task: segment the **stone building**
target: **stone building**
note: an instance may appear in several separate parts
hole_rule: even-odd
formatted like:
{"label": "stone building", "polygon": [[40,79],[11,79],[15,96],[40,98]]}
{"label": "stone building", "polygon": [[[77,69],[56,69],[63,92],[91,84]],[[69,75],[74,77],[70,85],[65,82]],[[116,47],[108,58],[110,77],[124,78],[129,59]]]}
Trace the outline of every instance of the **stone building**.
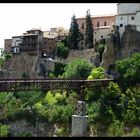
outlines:
{"label": "stone building", "polygon": [[[107,15],[105,16],[100,16],[92,17],[92,21],[94,32],[93,36],[94,40],[94,44],[100,40],[101,39],[105,39],[111,31],[113,26],[114,26],[115,22],[115,16],[113,15]],[[81,32],[84,34],[84,39],[85,37],[85,33],[86,23],[86,19],[85,17],[83,18],[77,18],[77,23]],[[79,45],[82,47],[80,48],[86,48],[84,42],[84,40],[82,40]]]}
{"label": "stone building", "polygon": [[132,25],[136,25],[136,29],[139,31],[140,31],[140,3],[118,3],[117,6],[117,15],[115,17],[115,25],[119,26],[120,37],[122,37],[122,35],[125,30],[125,26],[130,24]]}

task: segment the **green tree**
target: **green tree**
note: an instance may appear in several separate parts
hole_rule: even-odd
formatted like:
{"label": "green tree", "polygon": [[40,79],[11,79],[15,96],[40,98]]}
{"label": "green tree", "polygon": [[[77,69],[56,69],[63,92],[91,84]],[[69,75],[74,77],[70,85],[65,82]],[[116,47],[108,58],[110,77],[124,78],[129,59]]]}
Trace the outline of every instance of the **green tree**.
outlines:
{"label": "green tree", "polygon": [[71,23],[68,36],[68,40],[69,48],[72,49],[79,49],[79,48],[78,44],[81,39],[82,39],[82,35],[79,30],[77,22],[75,15],[74,14],[71,20]]}
{"label": "green tree", "polygon": [[105,78],[105,73],[103,68],[101,67],[97,67],[99,68],[93,68],[90,75],[88,76],[88,80],[97,79],[101,79]]}
{"label": "green tree", "polygon": [[65,71],[63,75],[65,78],[85,78],[89,75],[91,70],[93,67],[92,65],[85,60],[83,59],[78,59],[80,58],[76,59],[71,62],[65,67]]}
{"label": "green tree", "polygon": [[57,54],[56,52],[57,57],[64,58],[64,59],[67,58],[68,54],[69,54],[69,50],[67,46],[64,46],[66,45],[62,42],[59,42],[57,46]]}
{"label": "green tree", "polygon": [[90,12],[91,11],[87,10],[86,20],[86,24],[85,35],[85,44],[87,48],[93,48],[93,30],[92,19],[90,13]]}
{"label": "green tree", "polygon": [[136,84],[136,81],[137,83],[140,79],[140,53],[135,53],[137,54],[134,54],[130,57],[128,57],[124,59],[116,61],[116,65],[115,67],[119,74],[121,80],[120,80],[125,87],[127,86],[131,86]]}

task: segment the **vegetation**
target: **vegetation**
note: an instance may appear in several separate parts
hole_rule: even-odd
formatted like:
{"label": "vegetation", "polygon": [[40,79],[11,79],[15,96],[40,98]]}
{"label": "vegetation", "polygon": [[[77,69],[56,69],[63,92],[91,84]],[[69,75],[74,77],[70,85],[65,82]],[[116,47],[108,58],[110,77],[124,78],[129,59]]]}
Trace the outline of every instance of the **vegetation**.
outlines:
{"label": "vegetation", "polygon": [[8,137],[9,133],[10,126],[5,124],[1,124],[0,122],[0,137]]}
{"label": "vegetation", "polygon": [[87,48],[93,48],[93,43],[94,45],[93,40],[93,30],[92,19],[90,13],[90,12],[91,11],[87,10],[86,20],[86,24],[85,35],[85,44]]}
{"label": "vegetation", "polygon": [[121,80],[120,80],[124,87],[131,86],[135,86],[138,81],[139,83],[140,79],[140,53],[137,53],[135,54],[130,57],[126,58],[122,60],[118,60],[116,63],[116,69],[119,74]]}
{"label": "vegetation", "polygon": [[[118,82],[120,83],[110,82],[107,87],[103,87],[97,86],[84,89],[84,100],[86,103],[86,113],[88,116],[90,129],[94,136],[118,137],[127,136],[133,137],[136,136],[138,137],[140,133],[139,127],[140,121],[140,87],[135,83],[139,82],[139,67],[140,54],[137,53],[128,58],[121,60],[117,61],[116,66],[121,79],[125,84],[125,88],[121,88],[124,86],[124,83]],[[0,124],[1,133],[0,137],[6,136],[10,136],[10,126],[7,124],[9,120],[15,120],[24,118],[28,121],[30,125],[37,126],[36,122],[45,121],[51,124],[58,124],[62,126],[57,130],[56,135],[59,136],[69,136],[71,123],[72,115],[75,114],[76,106],[78,100],[78,96],[76,92],[71,90],[68,91],[64,90],[51,90],[44,92],[35,91],[29,92],[20,92],[12,93],[14,92],[0,94],[0,121],[5,123]],[[106,76],[103,67],[97,67],[97,68],[93,66],[85,60],[81,59],[77,59],[66,65],[59,63],[55,64],[55,70],[52,74],[57,77],[70,78],[85,78],[89,80],[105,78]],[[31,133],[24,131],[18,134],[20,136],[31,136]],[[135,84],[131,85],[132,80]],[[128,80],[131,79],[131,82]]]}
{"label": "vegetation", "polygon": [[57,48],[57,54],[56,52],[57,57],[64,58],[65,60],[68,56],[69,52],[69,48],[66,46],[65,45],[63,42],[59,42]]}
{"label": "vegetation", "polygon": [[64,70],[66,71],[63,73],[63,77],[66,78],[87,78],[87,77],[89,74],[93,66],[86,61],[87,60],[81,59],[76,59],[74,60],[67,65]]}
{"label": "vegetation", "polygon": [[79,44],[80,40],[82,40],[82,34],[81,34],[79,29],[78,26],[76,19],[76,17],[74,14],[71,20],[71,23],[69,31],[68,38],[69,49],[74,49],[75,50],[79,49],[78,42]]}

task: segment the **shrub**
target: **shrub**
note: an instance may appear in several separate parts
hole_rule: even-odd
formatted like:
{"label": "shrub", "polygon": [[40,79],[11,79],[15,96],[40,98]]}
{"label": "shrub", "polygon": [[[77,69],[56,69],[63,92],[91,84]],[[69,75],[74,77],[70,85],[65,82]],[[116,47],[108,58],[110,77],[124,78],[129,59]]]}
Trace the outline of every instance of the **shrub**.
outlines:
{"label": "shrub", "polygon": [[5,124],[1,124],[0,122],[0,137],[8,137],[10,126]]}

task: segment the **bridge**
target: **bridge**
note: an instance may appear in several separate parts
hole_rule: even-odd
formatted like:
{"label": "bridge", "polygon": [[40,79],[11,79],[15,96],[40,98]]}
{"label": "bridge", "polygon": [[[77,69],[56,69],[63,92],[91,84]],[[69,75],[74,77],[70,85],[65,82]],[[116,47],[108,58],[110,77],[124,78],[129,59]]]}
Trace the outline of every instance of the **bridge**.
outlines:
{"label": "bridge", "polygon": [[77,94],[80,94],[82,97],[82,89],[87,88],[85,87],[90,87],[99,86],[103,87],[108,85],[110,81],[115,81],[115,79],[111,78],[109,79],[97,79],[93,80],[79,79],[0,79],[0,92],[5,92],[26,91],[30,91],[35,90],[44,91],[60,89],[61,90],[65,89],[68,90],[77,90]]}

